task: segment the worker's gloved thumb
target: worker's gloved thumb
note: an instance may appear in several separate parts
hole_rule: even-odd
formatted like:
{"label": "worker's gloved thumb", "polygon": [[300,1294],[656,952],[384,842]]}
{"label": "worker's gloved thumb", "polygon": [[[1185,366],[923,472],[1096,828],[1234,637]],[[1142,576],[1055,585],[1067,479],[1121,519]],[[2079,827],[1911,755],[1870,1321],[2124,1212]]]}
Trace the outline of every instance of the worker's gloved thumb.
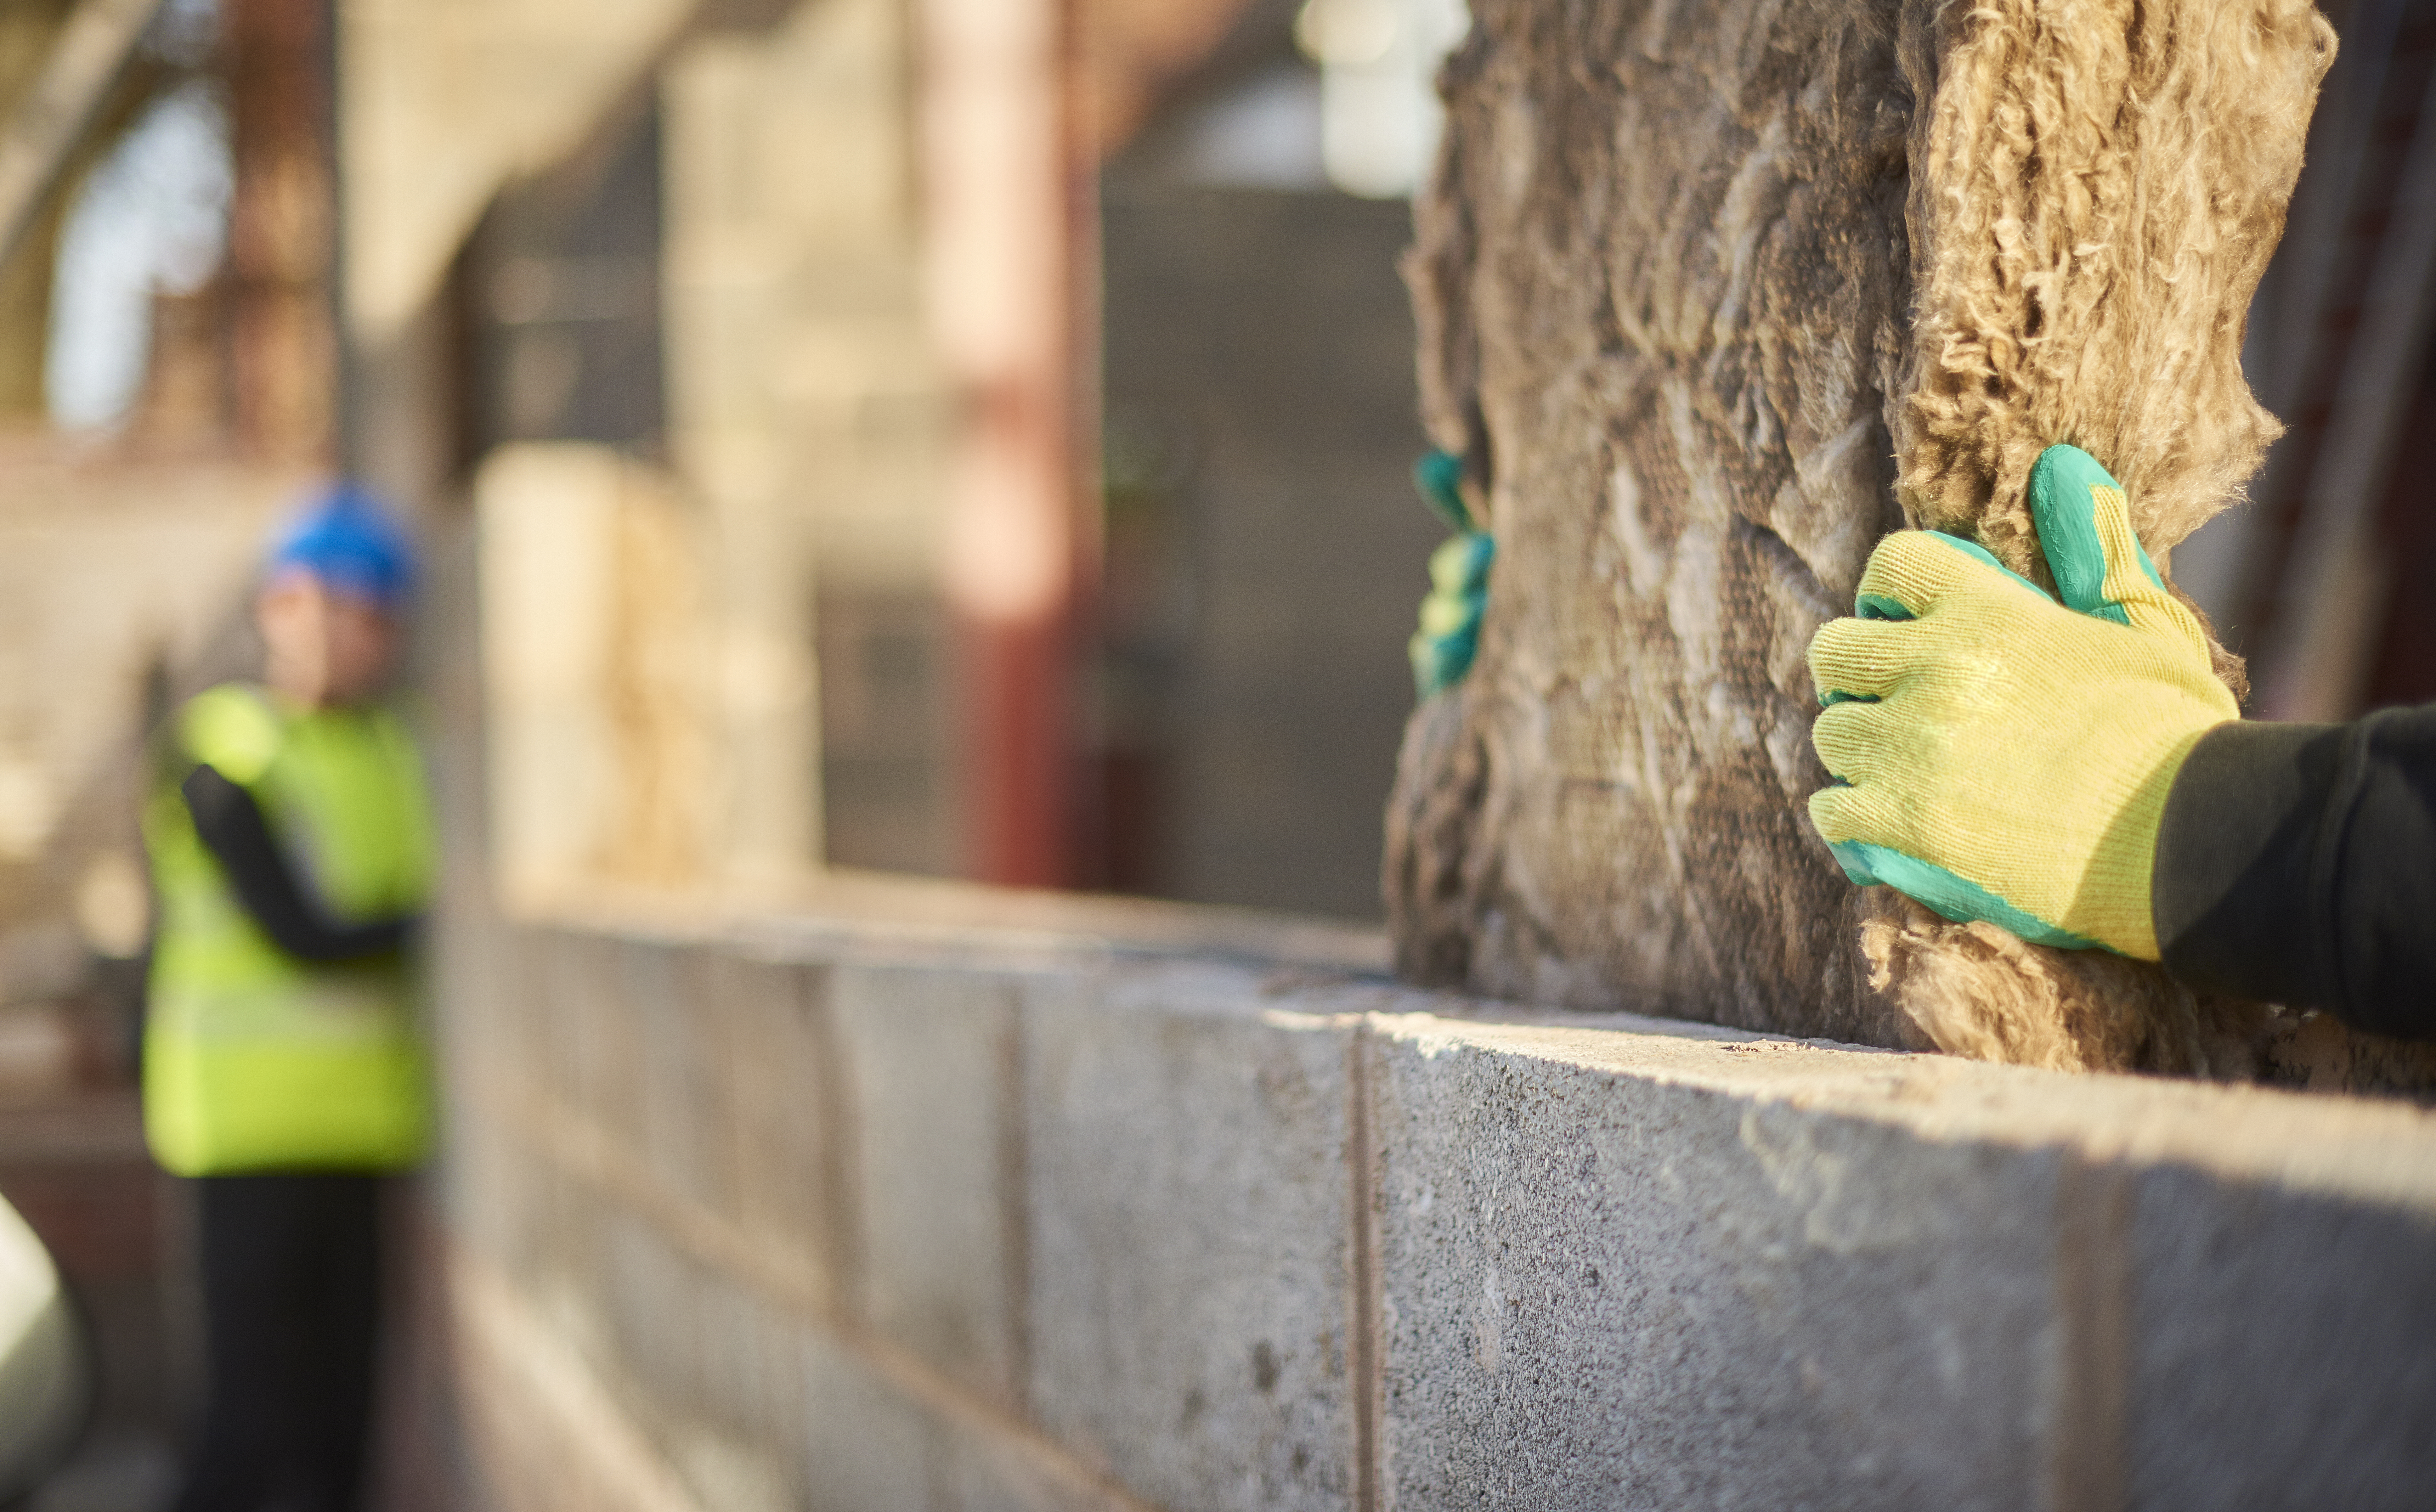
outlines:
{"label": "worker's gloved thumb", "polygon": [[1424,503],[1453,530],[1459,532],[1474,532],[1478,528],[1460,491],[1464,464],[1459,457],[1433,448],[1415,461],[1412,474],[1415,487]]}
{"label": "worker's gloved thumb", "polygon": [[2209,658],[2207,638],[2198,621],[2169,592],[2132,525],[2126,491],[2093,457],[2074,445],[2048,446],[2032,469],[2027,492],[2033,524],[2060,598],[2068,609],[2127,627],[2179,635],[2205,664]]}

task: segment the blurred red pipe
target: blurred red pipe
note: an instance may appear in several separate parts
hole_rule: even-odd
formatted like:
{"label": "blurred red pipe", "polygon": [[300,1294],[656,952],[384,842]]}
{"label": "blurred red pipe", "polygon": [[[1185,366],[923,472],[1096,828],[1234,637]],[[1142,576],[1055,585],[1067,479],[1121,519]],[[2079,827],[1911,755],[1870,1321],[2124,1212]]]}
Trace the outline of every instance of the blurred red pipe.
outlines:
{"label": "blurred red pipe", "polygon": [[968,873],[984,881],[1025,886],[1069,886],[1077,879],[1076,696],[1079,641],[1096,537],[1083,505],[1089,469],[1082,462],[1095,341],[1082,290],[1095,213],[1090,185],[1094,162],[1076,116],[1070,0],[922,0],[925,247],[933,338],[963,402],[943,563],[946,596],[958,623]]}

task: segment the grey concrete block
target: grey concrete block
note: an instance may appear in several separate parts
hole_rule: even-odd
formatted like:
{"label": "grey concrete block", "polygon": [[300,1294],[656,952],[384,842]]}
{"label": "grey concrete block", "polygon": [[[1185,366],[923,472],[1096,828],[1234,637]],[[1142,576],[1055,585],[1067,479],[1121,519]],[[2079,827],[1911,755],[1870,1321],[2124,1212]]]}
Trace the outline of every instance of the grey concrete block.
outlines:
{"label": "grey concrete block", "polygon": [[566,1215],[576,1194],[563,1171],[505,1121],[477,1117],[455,1134],[443,1196],[453,1240],[519,1283],[527,1283],[583,1250],[583,1235],[569,1236],[572,1222]]}
{"label": "grey concrete block", "polygon": [[2436,1490],[2436,1214],[2424,1205],[2394,1206],[2355,1191],[2295,1190],[2172,1163],[2125,1176],[2132,1183],[2127,1358],[2130,1412],[2124,1429],[2128,1505],[2166,1509],[2399,1509],[2429,1506]]}
{"label": "grey concrete block", "polygon": [[1015,995],[1010,978],[990,972],[839,965],[829,973],[829,1012],[850,1105],[850,1166],[857,1227],[853,1294],[867,1324],[975,1391],[1004,1403],[1016,1398],[1022,1347],[1021,1293],[1010,1177],[1017,1172]]}
{"label": "grey concrete block", "polygon": [[503,1273],[525,1295],[534,1312],[583,1359],[603,1362],[616,1359],[608,1234],[618,1214],[600,1191],[528,1148],[512,1192],[520,1202],[518,1220],[510,1240]]}
{"label": "grey concrete block", "polygon": [[1346,1157],[1348,1020],[1296,1014],[1260,994],[1258,973],[1237,968],[1180,965],[1122,970],[1104,983],[1088,977],[1038,980],[1028,991],[1023,1030],[1033,1417],[1049,1435],[1105,1467],[1140,1500],[1174,1508],[1344,1507],[1351,1497],[1354,1441],[1347,1369],[1350,1231]]}
{"label": "grey concrete block", "polygon": [[627,964],[631,947],[616,936],[557,931],[536,943],[535,999],[525,1037],[524,1085],[545,1088],[559,1109],[613,1134],[633,1131],[643,1091],[643,1061],[636,1048]]}
{"label": "grey concrete block", "polygon": [[844,1260],[842,1252],[852,1230],[842,1071],[828,1028],[825,969],[722,953],[706,962],[705,1003],[719,1037],[718,1074],[696,1092],[723,1149],[722,1218],[783,1253],[812,1275],[826,1301],[836,1301]]}
{"label": "grey concrete block", "polygon": [[705,1207],[716,1206],[722,1183],[720,1142],[704,1106],[722,1069],[719,1045],[714,1042],[715,1018],[705,1011],[702,984],[704,947],[636,941],[624,946],[617,987],[622,1009],[619,1026],[626,1038],[618,1049],[634,1061],[632,1073],[641,1094],[635,1103],[622,1105],[595,1104],[591,1111],[599,1127],[618,1137],[665,1189]]}
{"label": "grey concrete block", "polygon": [[443,889],[432,913],[432,947],[426,978],[428,1017],[435,1042],[435,1065],[513,1065],[518,1059],[512,1044],[504,1044],[531,1012],[526,956],[532,930],[500,918],[481,896],[469,897]]}
{"label": "grey concrete block", "polygon": [[804,1501],[789,1471],[792,1455],[770,1441],[740,1439],[690,1421],[670,1422],[662,1431],[675,1472],[704,1512],[794,1512]]}
{"label": "grey concrete block", "polygon": [[813,1332],[803,1340],[799,1360],[802,1398],[797,1469],[807,1512],[929,1512],[935,1504],[935,1464],[939,1451],[939,1431],[930,1417],[829,1336]]}
{"label": "grey concrete block", "polygon": [[705,1396],[706,1377],[725,1364],[710,1360],[701,1316],[706,1281],[698,1264],[670,1243],[651,1223],[630,1211],[612,1208],[600,1224],[598,1266],[603,1315],[608,1326],[608,1364],[662,1414],[691,1414]]}
{"label": "grey concrete block", "polygon": [[454,1242],[497,1267],[511,1266],[510,1247],[530,1205],[526,1192],[531,1166],[530,1155],[486,1111],[456,1100],[451,1104],[446,1158],[441,1179],[431,1190]]}
{"label": "grey concrete block", "polygon": [[538,1095],[575,1107],[582,1090],[580,1043],[574,1036],[599,993],[600,963],[616,950],[615,941],[574,930],[529,927],[519,930],[513,980],[495,1000],[496,1030],[478,1030],[501,1057],[496,1063],[475,1068],[478,1076],[493,1086],[513,1086],[517,1092]]}
{"label": "grey concrete block", "polygon": [[666,1457],[706,1512],[788,1512],[803,1503],[801,1474],[806,1417],[803,1351],[817,1326],[700,1260],[671,1248],[648,1262],[666,1270],[657,1286],[664,1312],[652,1321],[649,1356],[639,1353],[620,1362],[638,1404]]}
{"label": "grey concrete block", "polygon": [[706,1275],[698,1318],[704,1338],[704,1355],[709,1363],[693,1410],[730,1440],[782,1451],[791,1465],[784,1478],[792,1485],[797,1478],[792,1466],[801,1437],[806,1407],[803,1355],[809,1340],[825,1328],[820,1320],[715,1270]]}
{"label": "grey concrete block", "polygon": [[469,1101],[484,1094],[487,1086],[506,1075],[523,1076],[533,1058],[531,1024],[540,994],[537,931],[478,920],[463,925],[444,919],[436,945],[438,963],[429,989],[426,1016],[444,1158],[458,1133],[484,1117]]}
{"label": "grey concrete block", "polygon": [[2058,1153],[1928,1138],[1899,1124],[1812,1109],[1759,1086],[1740,1093],[1503,1047],[1384,1018],[1366,1058],[1373,1080],[1383,1321],[1382,1470],[1388,1504],[1422,1506],[2010,1509],[2044,1503]]}
{"label": "grey concrete block", "polygon": [[1011,1434],[977,1432],[965,1425],[942,1421],[935,1435],[934,1506],[937,1512],[1129,1512],[1123,1500],[1094,1485],[1070,1465],[1057,1462],[1048,1446],[1023,1442]]}

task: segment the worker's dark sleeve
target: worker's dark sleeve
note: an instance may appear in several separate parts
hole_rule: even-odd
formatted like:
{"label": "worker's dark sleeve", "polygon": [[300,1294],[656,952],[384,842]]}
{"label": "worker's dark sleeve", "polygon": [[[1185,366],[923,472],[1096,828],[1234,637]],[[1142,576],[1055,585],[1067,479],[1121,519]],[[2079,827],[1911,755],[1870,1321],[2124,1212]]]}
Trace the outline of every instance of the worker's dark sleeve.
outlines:
{"label": "worker's dark sleeve", "polygon": [[2196,990],[2327,1010],[2358,1029],[2413,1038],[2436,1038],[2436,705],[2379,712],[2348,725],[2231,723],[2203,737],[2173,784],[2158,840],[2151,909],[2166,966]]}
{"label": "worker's dark sleeve", "polygon": [[406,945],[414,921],[410,916],[351,924],[335,923],[310,899],[274,841],[252,795],[207,764],[200,764],[180,785],[200,839],[220,864],[243,907],[283,950],[308,962],[332,964],[392,953]]}

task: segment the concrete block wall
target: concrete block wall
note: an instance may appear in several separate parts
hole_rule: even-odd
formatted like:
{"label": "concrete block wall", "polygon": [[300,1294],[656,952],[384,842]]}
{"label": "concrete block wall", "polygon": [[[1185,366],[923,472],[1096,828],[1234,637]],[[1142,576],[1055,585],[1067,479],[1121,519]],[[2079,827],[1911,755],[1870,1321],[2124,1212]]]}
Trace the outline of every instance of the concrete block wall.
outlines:
{"label": "concrete block wall", "polygon": [[1621,1507],[1899,1508],[2420,1507],[2436,1469],[2436,1116],[2411,1105],[2122,1078],[2079,1078],[1620,1017],[1540,1016],[1390,985],[1352,951],[1279,941],[1179,908],[1130,944],[1083,909],[1031,906],[1024,930],[805,914],[648,923],[600,908],[512,925],[460,917],[444,932],[444,1034],[453,1095],[444,1246],[476,1472],[498,1508],[885,1509]]}

